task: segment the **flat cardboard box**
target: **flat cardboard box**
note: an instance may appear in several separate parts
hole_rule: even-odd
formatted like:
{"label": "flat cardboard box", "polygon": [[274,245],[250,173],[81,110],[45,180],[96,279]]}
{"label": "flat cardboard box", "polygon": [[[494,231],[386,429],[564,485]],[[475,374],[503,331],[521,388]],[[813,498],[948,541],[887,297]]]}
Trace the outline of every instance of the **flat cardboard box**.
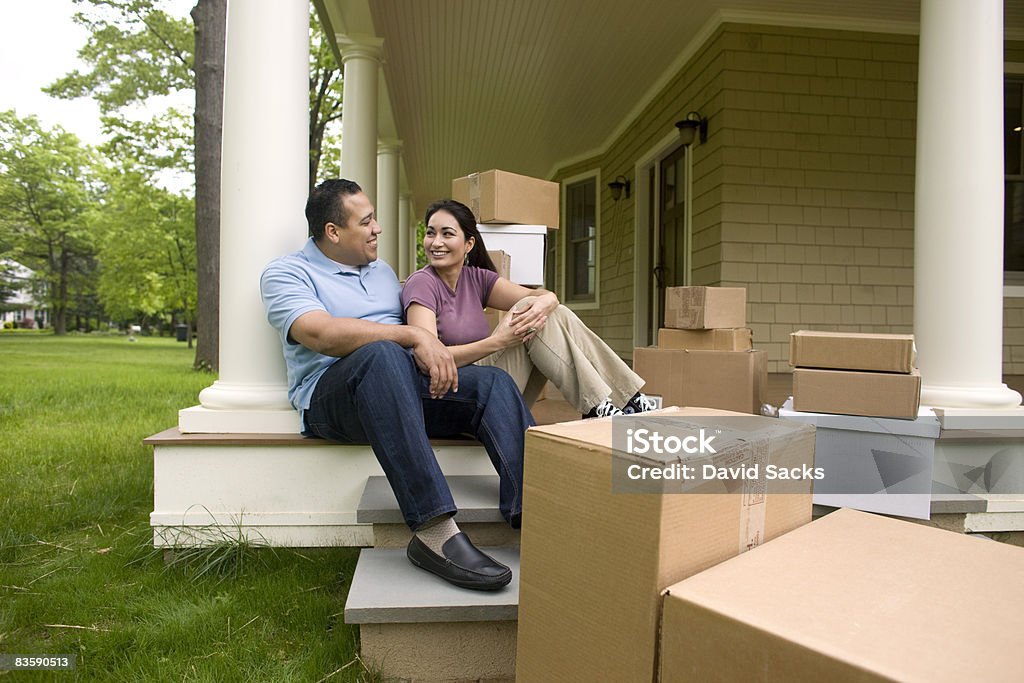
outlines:
{"label": "flat cardboard box", "polygon": [[[612,490],[613,471],[642,459],[612,448],[614,428],[620,436],[634,418],[714,420],[729,427],[743,426],[749,442],[767,445],[771,462],[797,466],[813,463],[813,428],[774,419],[705,409],[675,408],[624,418],[593,419],[532,428],[526,434],[525,470],[517,647],[517,681],[652,681],[656,670],[656,649],[661,593],[667,586],[736,555],[749,544],[750,498],[744,493],[617,493]],[[772,486],[755,498],[763,526],[758,539],[774,538],[810,520],[810,482],[803,482],[801,492],[780,494]]]}
{"label": "flat cardboard box", "polygon": [[669,349],[744,351],[753,349],[752,331],[748,328],[689,330],[666,328],[660,328],[658,335],[658,347]]}
{"label": "flat cardboard box", "polygon": [[511,254],[502,250],[488,250],[487,252],[493,263],[497,269],[498,275],[510,280],[511,272]]}
{"label": "flat cardboard box", "polygon": [[560,187],[557,183],[499,170],[489,170],[454,179],[452,183],[452,198],[470,207],[480,223],[537,224],[556,230],[559,226],[560,205],[559,196]]}
{"label": "flat cardboard box", "polygon": [[1024,549],[912,523],[852,510],[839,510],[669,588],[664,601],[660,654],[661,683],[681,681],[1024,681],[1024,657],[1019,653],[1024,624]]}
{"label": "flat cardboard box", "polygon": [[489,251],[500,250],[510,254],[510,269],[508,279],[518,284],[530,286],[543,286],[545,270],[545,243],[547,228],[542,225],[492,225],[478,224],[478,229],[485,245]]}
{"label": "flat cardboard box", "polygon": [[793,411],[790,398],[779,410],[779,418],[815,425],[816,429],[816,449],[815,464],[822,469],[825,476],[814,484],[814,504],[847,508],[920,519],[930,519],[933,484],[935,442],[940,432],[939,421],[931,408],[921,407],[917,419],[913,420]]}
{"label": "flat cardboard box", "polygon": [[767,374],[768,352],[759,350],[739,351],[685,350],[638,347],[634,351],[634,371],[647,381],[643,393],[662,397],[662,406],[700,406],[754,414],[758,414],[767,397]]}
{"label": "flat cardboard box", "polygon": [[916,356],[913,334],[887,334],[832,332],[801,330],[790,334],[790,365],[795,367],[909,373],[913,370]]}
{"label": "flat cardboard box", "polygon": [[921,377],[917,370],[907,374],[893,373],[795,368],[793,372],[793,408],[797,411],[911,419],[917,419],[920,406]]}
{"label": "flat cardboard box", "polygon": [[667,288],[665,294],[665,327],[679,329],[742,328],[746,326],[746,289],[741,287],[722,287],[688,286]]}

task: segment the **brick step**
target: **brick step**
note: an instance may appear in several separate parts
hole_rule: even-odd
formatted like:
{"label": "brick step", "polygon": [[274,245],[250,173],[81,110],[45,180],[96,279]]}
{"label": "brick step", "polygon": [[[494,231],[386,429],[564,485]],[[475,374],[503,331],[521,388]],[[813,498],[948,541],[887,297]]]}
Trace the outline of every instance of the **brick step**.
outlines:
{"label": "brick step", "polygon": [[[519,532],[510,528],[498,511],[499,489],[499,479],[497,475],[449,475],[447,479],[458,510],[455,520],[477,545],[500,546],[519,546]],[[357,508],[356,522],[372,524],[375,547],[405,547],[411,538],[411,533],[403,518],[396,499],[389,483],[384,476],[370,476],[367,481]]]}
{"label": "brick step", "polygon": [[344,611],[345,623],[359,625],[361,658],[385,678],[415,681],[485,680],[492,681],[513,681],[515,673],[516,634],[520,570],[518,548],[488,546],[484,551],[513,569],[513,581],[502,590],[491,592],[466,590],[451,585],[423,570],[414,567],[406,558],[404,549],[384,548],[362,549],[353,577]]}

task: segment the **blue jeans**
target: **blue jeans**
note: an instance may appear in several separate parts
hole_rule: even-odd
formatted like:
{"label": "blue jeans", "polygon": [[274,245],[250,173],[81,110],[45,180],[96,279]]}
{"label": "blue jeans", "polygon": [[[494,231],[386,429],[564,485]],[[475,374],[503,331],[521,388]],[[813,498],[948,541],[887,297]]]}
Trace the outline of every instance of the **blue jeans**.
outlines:
{"label": "blue jeans", "polygon": [[380,341],[365,345],[334,363],[318,381],[304,416],[308,430],[317,436],[345,443],[369,443],[391,485],[407,524],[414,530],[430,519],[457,511],[447,483],[428,440],[469,433],[483,444],[500,480],[499,510],[511,526],[518,527],[521,514],[525,430],[535,423],[510,375],[495,368],[470,365],[459,369],[459,391],[434,400],[429,397],[429,378],[420,373],[410,351],[392,342]]}

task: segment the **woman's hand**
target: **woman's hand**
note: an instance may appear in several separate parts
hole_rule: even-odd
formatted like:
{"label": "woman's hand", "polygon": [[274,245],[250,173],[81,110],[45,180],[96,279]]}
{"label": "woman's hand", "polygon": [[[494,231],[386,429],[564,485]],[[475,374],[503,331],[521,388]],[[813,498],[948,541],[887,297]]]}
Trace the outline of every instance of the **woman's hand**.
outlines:
{"label": "woman's hand", "polygon": [[499,322],[491,333],[490,337],[499,343],[502,349],[508,348],[524,343],[523,335],[520,335],[515,332],[511,324],[512,318],[512,314],[506,314]]}
{"label": "woman's hand", "polygon": [[556,309],[559,303],[555,294],[551,292],[545,292],[539,295],[527,297],[514,306],[509,316],[511,328],[524,342],[529,341],[543,328],[547,321],[549,314]]}

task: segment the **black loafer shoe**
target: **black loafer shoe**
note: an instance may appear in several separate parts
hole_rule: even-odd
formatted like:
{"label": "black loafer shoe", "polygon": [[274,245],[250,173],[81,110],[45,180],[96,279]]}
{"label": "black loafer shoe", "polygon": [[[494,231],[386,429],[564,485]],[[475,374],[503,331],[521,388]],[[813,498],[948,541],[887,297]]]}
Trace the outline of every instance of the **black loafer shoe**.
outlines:
{"label": "black loafer shoe", "polygon": [[465,533],[460,532],[444,543],[442,547],[443,557],[435,553],[414,535],[407,548],[407,556],[414,565],[426,570],[459,587],[477,590],[497,590],[508,584],[512,578],[512,573],[510,568],[496,561],[476,548]]}

